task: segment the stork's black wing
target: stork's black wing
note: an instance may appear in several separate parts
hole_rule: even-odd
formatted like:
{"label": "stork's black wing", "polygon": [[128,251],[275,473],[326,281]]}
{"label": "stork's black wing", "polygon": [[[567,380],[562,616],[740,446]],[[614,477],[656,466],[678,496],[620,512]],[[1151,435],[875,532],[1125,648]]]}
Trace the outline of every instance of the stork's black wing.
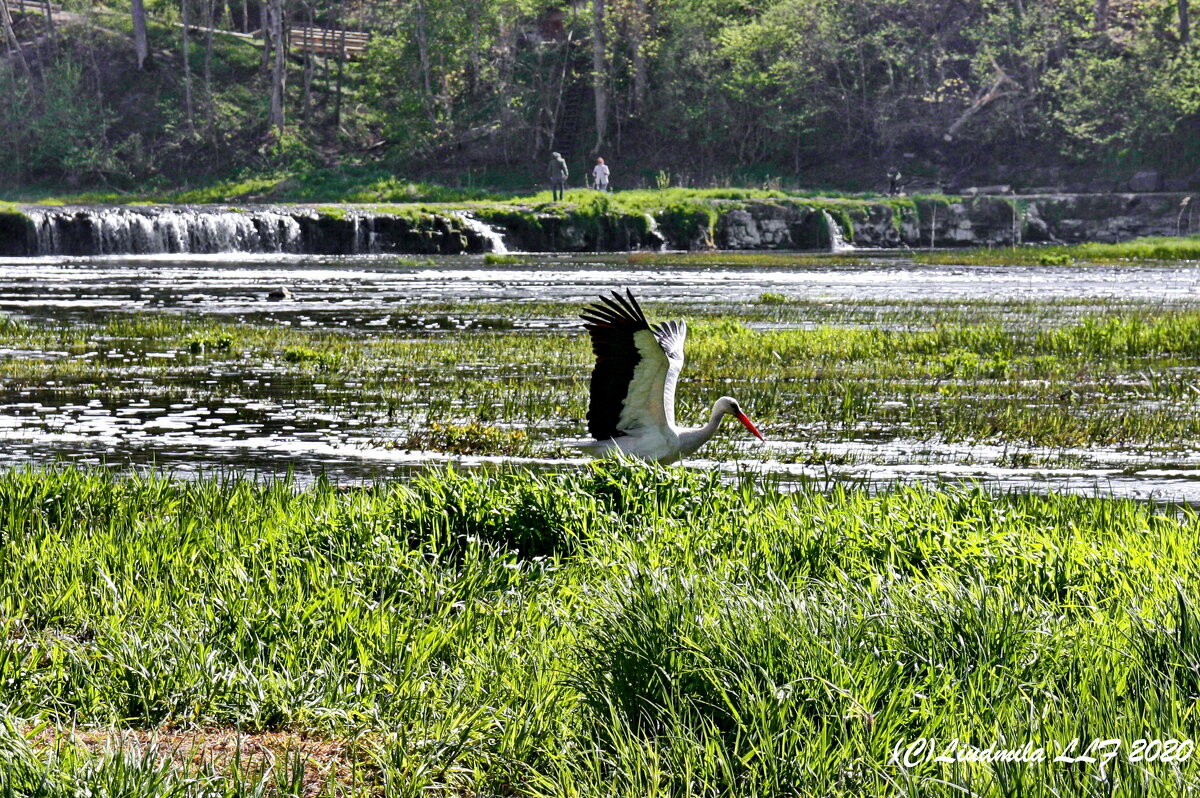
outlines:
{"label": "stork's black wing", "polygon": [[631,292],[627,291],[625,298],[616,292],[587,307],[582,317],[591,338],[596,359],[592,375],[588,423],[589,433],[598,440],[620,437],[637,428],[674,423],[674,386],[683,362],[683,348],[687,327],[681,322],[672,322],[651,327]]}

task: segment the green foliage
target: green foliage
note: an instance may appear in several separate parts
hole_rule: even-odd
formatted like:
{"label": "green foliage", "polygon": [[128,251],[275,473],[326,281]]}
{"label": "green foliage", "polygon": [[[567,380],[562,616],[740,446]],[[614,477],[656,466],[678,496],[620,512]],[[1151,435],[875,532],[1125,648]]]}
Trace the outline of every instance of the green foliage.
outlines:
{"label": "green foliage", "polygon": [[719,215],[711,205],[694,202],[677,202],[667,206],[656,214],[659,227],[668,240],[688,245],[698,240],[703,244],[711,245],[715,225]]}
{"label": "green foliage", "polygon": [[339,360],[339,355],[335,352],[320,350],[301,345],[293,345],[284,347],[282,354],[283,362],[294,364],[305,364],[314,366],[321,370],[330,370],[337,367]]}
{"label": "green foliage", "polygon": [[132,154],[112,145],[107,135],[111,116],[98,102],[94,91],[86,79],[81,64],[65,59],[54,62],[45,72],[43,84],[37,84],[17,71],[12,60],[0,62],[0,84],[10,99],[0,105],[0,145],[8,154],[0,163],[0,179],[19,182],[39,177],[51,177],[63,181],[69,174],[92,180],[121,169],[121,161]]}
{"label": "green foliage", "polygon": [[191,336],[187,342],[187,349],[194,354],[209,352],[229,353],[234,351],[235,337],[231,332],[223,332],[218,334]]}
{"label": "green foliage", "polygon": [[[428,472],[412,480],[353,487],[227,478],[174,481],[159,476],[64,468],[0,473],[0,601],[5,608],[0,663],[6,701],[0,735],[0,790],[16,796],[346,794],[345,785],[301,785],[290,767],[255,769],[121,745],[115,730],[192,727],[290,730],[329,747],[354,739],[365,761],[354,786],[368,794],[688,795],[885,794],[897,783],[920,783],[922,796],[1008,796],[1013,769],[1005,764],[928,763],[907,771],[890,760],[894,747],[924,736],[979,744],[1031,741],[1054,752],[1090,728],[1115,737],[1194,738],[1200,639],[1195,635],[1200,528],[1194,512],[1135,502],[1064,496],[993,496],[972,488],[779,492],[755,480],[624,463],[601,463],[556,474]],[[1116,764],[1133,782],[1159,785],[1136,795],[1184,795],[1200,786],[1196,761]],[[1035,798],[1079,793],[1095,779],[1090,769],[1046,767],[1020,791]],[[109,733],[118,747],[112,753],[55,742],[54,729]]]}
{"label": "green foliage", "polygon": [[1146,262],[1168,262],[1200,259],[1200,237],[1147,237],[1114,244],[1093,243],[1065,246],[1061,245],[1012,248],[981,248],[954,252],[914,253],[914,259],[919,262],[933,264],[1018,265],[1068,266],[1078,262],[1099,263]]}
{"label": "green foliage", "polygon": [[[473,5],[427,0],[413,5],[341,9],[322,2],[312,8],[318,25],[367,28],[373,34],[361,60],[305,59],[299,50],[288,64],[285,130],[270,131],[265,121],[269,91],[257,41],[223,32],[191,36],[193,114],[185,115],[177,6],[152,3],[149,15],[154,68],[140,71],[130,64],[127,3],[60,25],[59,37],[29,77],[11,60],[0,69],[0,88],[13,100],[0,110],[0,143],[15,157],[0,164],[6,182],[54,188],[81,182],[116,195],[146,184],[180,187],[181,196],[215,200],[240,196],[307,199],[401,202],[431,199],[434,188],[394,176],[444,171],[461,198],[483,195],[465,164],[485,164],[486,184],[510,189],[544,182],[542,159],[553,135],[575,147],[570,160],[580,162],[584,141],[620,142],[613,174],[662,188],[709,183],[717,174],[746,183],[778,185],[778,178],[843,173],[837,165],[871,163],[916,151],[912,171],[932,180],[941,172],[1020,160],[1076,161],[1109,170],[1148,162],[1190,171],[1200,119],[1200,55],[1181,41],[1176,3],[1159,0],[1123,6],[1070,3],[957,5],[954,9],[884,0],[832,5],[814,0],[774,0],[748,5],[710,0],[672,0],[648,10],[625,3],[607,8],[605,66],[610,130],[594,131],[589,103],[591,15],[569,12],[557,34],[544,4],[491,0]],[[343,170],[392,171],[367,180],[347,179]],[[857,173],[838,178],[879,190],[881,184]],[[232,25],[232,6],[217,27]],[[329,172],[311,183],[302,175]]]}
{"label": "green foliage", "polygon": [[429,424],[428,428],[415,432],[401,443],[387,444],[384,448],[400,448],[412,450],[429,450],[464,455],[482,454],[512,456],[529,456],[533,451],[532,444],[525,430],[504,428],[473,422],[466,424],[449,424],[435,421]]}

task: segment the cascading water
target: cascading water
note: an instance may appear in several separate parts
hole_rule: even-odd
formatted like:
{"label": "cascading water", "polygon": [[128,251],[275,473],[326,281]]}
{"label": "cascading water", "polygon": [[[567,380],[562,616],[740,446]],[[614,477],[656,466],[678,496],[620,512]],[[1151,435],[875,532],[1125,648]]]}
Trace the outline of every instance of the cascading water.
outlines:
{"label": "cascading water", "polygon": [[667,250],[667,239],[661,232],[657,221],[652,214],[646,213],[645,217],[647,221],[647,238],[658,243],[656,249],[661,252]]}
{"label": "cascading water", "polygon": [[165,254],[274,253],[345,255],[380,253],[425,254],[459,254],[464,252],[507,251],[499,232],[469,217],[452,218],[431,212],[395,213],[367,208],[320,209],[302,206],[267,206],[239,208],[183,206],[139,207],[24,207],[17,225],[10,219],[0,227],[0,254],[44,256],[84,256]]}
{"label": "cascading water", "polygon": [[827,211],[821,210],[823,216],[830,244],[829,243],[830,252],[840,252],[853,250],[854,246],[848,243],[845,238],[841,228],[833,218]]}
{"label": "cascading water", "polygon": [[508,254],[509,251],[500,232],[465,211],[458,211],[453,213],[460,218],[466,228],[473,231],[489,244],[488,251],[498,254]]}
{"label": "cascading water", "polygon": [[222,209],[152,208],[32,208],[26,212],[32,223],[34,255],[87,255],[252,252],[302,252],[303,237],[300,223],[291,215],[270,210],[238,211]]}

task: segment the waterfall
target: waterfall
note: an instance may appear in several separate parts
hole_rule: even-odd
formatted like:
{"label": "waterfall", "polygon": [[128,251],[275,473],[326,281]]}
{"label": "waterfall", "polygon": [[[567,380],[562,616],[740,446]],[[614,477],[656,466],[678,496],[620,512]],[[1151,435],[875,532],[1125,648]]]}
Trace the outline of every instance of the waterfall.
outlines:
{"label": "waterfall", "polygon": [[840,227],[828,211],[822,210],[822,213],[829,239],[831,252],[841,252],[854,250],[854,246],[847,242]]}
{"label": "waterfall", "polygon": [[241,211],[228,209],[157,208],[141,207],[92,208],[29,208],[26,212],[32,223],[34,255],[91,255],[250,252],[300,252],[303,238],[300,224],[294,216],[274,210]]}
{"label": "waterfall", "polygon": [[647,239],[657,242],[656,250],[660,252],[666,251],[668,242],[666,238],[661,232],[657,221],[651,213],[644,214],[647,221]]}
{"label": "waterfall", "polygon": [[454,215],[462,219],[464,226],[478,234],[483,240],[488,242],[490,252],[498,254],[508,254],[509,250],[504,242],[502,235],[499,231],[476,218],[466,211],[453,211]]}

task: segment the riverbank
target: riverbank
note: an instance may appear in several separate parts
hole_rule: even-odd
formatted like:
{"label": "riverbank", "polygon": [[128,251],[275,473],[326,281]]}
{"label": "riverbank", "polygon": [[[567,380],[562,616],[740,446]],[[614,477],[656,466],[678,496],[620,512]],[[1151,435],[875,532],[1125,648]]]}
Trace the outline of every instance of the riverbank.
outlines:
{"label": "riverbank", "polygon": [[813,197],[743,190],[677,190],[610,193],[571,191],[564,202],[551,202],[548,194],[503,201],[423,203],[104,205],[0,204],[0,256],[249,252],[275,252],[305,254],[451,254],[516,251],[553,252],[652,250],[835,250],[850,246],[878,248],[1010,247],[1028,243],[1121,242],[1144,236],[1176,236],[1200,228],[1188,194],[918,196],[887,198]]}

